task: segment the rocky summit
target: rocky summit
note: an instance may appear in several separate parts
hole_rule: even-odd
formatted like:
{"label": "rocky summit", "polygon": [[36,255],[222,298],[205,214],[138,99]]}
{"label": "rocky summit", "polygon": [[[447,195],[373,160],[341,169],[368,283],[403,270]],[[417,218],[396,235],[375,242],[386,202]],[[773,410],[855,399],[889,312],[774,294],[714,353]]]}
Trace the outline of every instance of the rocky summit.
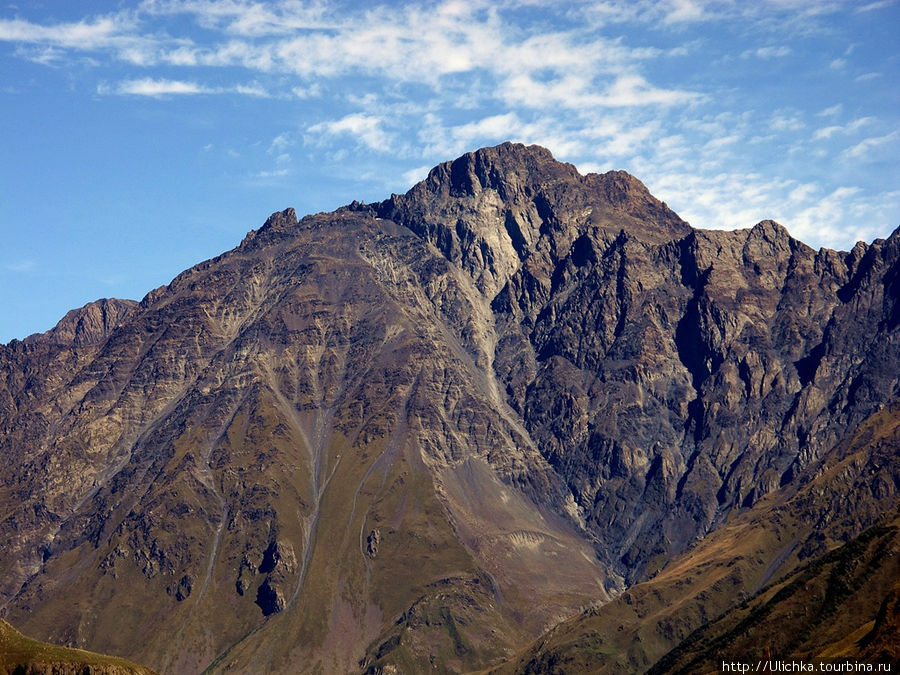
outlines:
{"label": "rocky summit", "polygon": [[[846,252],[810,249],[772,220],[738,231],[694,230],[625,171],[583,175],[539,147],[503,143],[438,166],[406,194],[297,219],[293,208],[274,214],[235,249],[186,271],[139,302],[105,299],[68,313],[52,331],[0,346],[0,616],[34,638],[126,657],[162,673],[239,672],[404,672],[646,670],[710,621],[808,565],[838,565],[856,550],[873,566],[877,541],[892,542],[900,496],[900,232]],[[881,600],[841,606],[845,634],[803,642],[825,648],[876,623]],[[859,583],[868,598],[896,597],[895,578],[885,572]],[[662,664],[689,661],[687,646]]]}

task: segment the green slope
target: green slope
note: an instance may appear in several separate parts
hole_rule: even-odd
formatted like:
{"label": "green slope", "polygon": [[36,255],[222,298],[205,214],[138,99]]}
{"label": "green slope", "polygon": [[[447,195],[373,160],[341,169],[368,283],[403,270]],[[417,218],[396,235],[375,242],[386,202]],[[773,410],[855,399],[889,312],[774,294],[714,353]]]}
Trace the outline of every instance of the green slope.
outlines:
{"label": "green slope", "polygon": [[900,576],[900,515],[868,530],[852,541],[772,585],[753,598],[695,632],[651,669],[650,673],[693,673],[716,672],[723,661],[755,663],[767,656],[773,660],[795,660],[805,663],[831,658],[859,660],[868,663],[877,661],[896,662],[900,659],[900,641],[896,640],[897,615],[896,602]]}
{"label": "green slope", "polygon": [[154,671],[123,659],[78,649],[68,648],[32,639],[22,634],[5,621],[0,620],[0,673],[25,674],[53,673],[57,675],[65,675],[69,673],[81,675],[153,675]]}

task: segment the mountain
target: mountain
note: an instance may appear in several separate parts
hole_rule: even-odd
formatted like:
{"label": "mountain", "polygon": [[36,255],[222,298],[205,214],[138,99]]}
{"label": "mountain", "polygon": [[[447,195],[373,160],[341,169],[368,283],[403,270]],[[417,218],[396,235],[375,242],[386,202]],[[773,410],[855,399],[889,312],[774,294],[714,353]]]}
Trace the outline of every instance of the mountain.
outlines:
{"label": "mountain", "polygon": [[718,672],[723,661],[750,663],[794,658],[809,664],[814,657],[850,656],[863,659],[897,660],[896,642],[891,641],[897,618],[889,610],[896,595],[898,506],[896,494],[900,483],[900,401],[876,413],[788,485],[773,492],[671,560],[658,575],[633,586],[610,602],[588,609],[553,628],[494,673],[593,672]]}
{"label": "mountain", "polygon": [[[793,659],[808,663],[821,659],[852,658],[870,662],[876,660],[900,663],[900,643],[897,639],[900,580],[900,518],[895,517],[887,523],[871,528],[855,539],[769,588],[751,602],[743,603],[716,621],[702,627],[655,665],[651,672],[716,672],[722,662],[721,653],[732,654],[735,661],[752,662],[763,656],[765,650],[779,660]],[[860,618],[871,618],[869,622],[861,623]],[[891,588],[887,595],[882,592],[885,587]]]}
{"label": "mountain", "polygon": [[[235,249],[191,268],[137,303],[107,299],[71,312],[51,331],[0,347],[0,504],[0,614],[39,638],[125,656],[164,672],[398,672],[513,667],[531,639],[620,609],[635,594],[671,579],[666,608],[682,597],[679,629],[621,658],[645,668],[740,599],[722,589],[704,610],[706,576],[686,574],[683,562],[704,549],[727,566],[732,543],[758,543],[740,567],[744,594],[856,537],[898,505],[896,438],[870,443],[900,394],[900,232],[846,252],[812,250],[771,220],[736,232],[693,229],[626,172],[582,175],[541,148],[503,143],[440,165],[406,194],[297,219],[293,208],[274,214]],[[832,478],[830,461],[853,455],[852,472]],[[778,503],[782,542],[765,526]],[[655,628],[638,616],[626,629],[634,636]],[[754,537],[734,534],[740,522]]]}

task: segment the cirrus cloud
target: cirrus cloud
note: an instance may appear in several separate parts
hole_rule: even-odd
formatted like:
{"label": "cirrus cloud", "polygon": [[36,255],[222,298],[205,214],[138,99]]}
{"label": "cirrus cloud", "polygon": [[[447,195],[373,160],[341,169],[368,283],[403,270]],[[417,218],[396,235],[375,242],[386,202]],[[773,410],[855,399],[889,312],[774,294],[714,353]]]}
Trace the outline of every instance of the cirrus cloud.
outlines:
{"label": "cirrus cloud", "polygon": [[[78,56],[83,78],[98,73],[90,89],[104,95],[151,99],[161,102],[228,96],[263,99],[294,108],[277,108],[284,128],[267,136],[297,139],[296,146],[269,153],[280,166],[255,169],[254,175],[286,178],[285,168],[298,150],[348,164],[354,161],[400,161],[397,176],[411,176],[427,164],[480,145],[510,139],[546,145],[561,158],[589,168],[625,168],[654,183],[661,196],[702,226],[768,218],[767,203],[787,220],[809,222],[814,195],[859,202],[890,191],[838,190],[854,187],[822,173],[829,163],[855,176],[896,141],[896,113],[846,104],[834,94],[851,81],[861,92],[891,78],[869,76],[894,67],[889,63],[862,62],[856,40],[837,40],[841,18],[875,21],[895,6],[878,1],[854,10],[832,0],[769,0],[740,4],[722,0],[608,0],[568,3],[467,0],[398,1],[361,5],[315,0],[142,0],[121,11],[64,21],[36,17],[0,19],[0,41],[13,45],[16,57],[61,68]],[[801,88],[819,77],[835,84],[810,104]],[[790,73],[790,86],[773,86],[760,62]],[[829,41],[830,49],[810,50],[809,36]],[[860,210],[831,210],[835,222]]]}

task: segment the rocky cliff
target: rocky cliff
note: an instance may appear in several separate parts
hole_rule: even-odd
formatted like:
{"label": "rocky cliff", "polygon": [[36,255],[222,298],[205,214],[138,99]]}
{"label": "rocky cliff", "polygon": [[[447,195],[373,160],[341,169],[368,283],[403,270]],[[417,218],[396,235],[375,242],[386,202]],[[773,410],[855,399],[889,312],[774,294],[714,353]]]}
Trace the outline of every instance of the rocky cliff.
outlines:
{"label": "rocky cliff", "polygon": [[[3,614],[35,636],[131,657],[164,672],[243,670],[474,669],[498,663],[562,618],[619,594],[733,519],[809,479],[833,449],[898,397],[900,390],[900,234],[843,252],[809,249],[771,220],[737,232],[694,230],[624,171],[583,176],[542,149],[504,143],[440,165],[407,194],[300,219],[291,209],[275,214],[235,249],[188,270],[138,303],[106,300],[70,314],[51,332],[0,347],[0,449],[3,453],[0,599]],[[858,534],[897,503],[896,453],[870,469],[879,497],[853,506],[841,536]]]}
{"label": "rocky cliff", "polygon": [[869,245],[860,243],[849,253],[810,249],[770,220],[736,233],[692,229],[625,172],[582,177],[570,166],[553,162],[544,150],[502,146],[477,152],[436,168],[423,183],[379,206],[378,211],[422,235],[469,275],[491,305],[494,324],[492,364],[508,401],[572,495],[588,530],[599,538],[598,550],[629,581],[651,574],[666,557],[721,524],[733,510],[750,506],[796,474],[899,392],[900,233]]}

